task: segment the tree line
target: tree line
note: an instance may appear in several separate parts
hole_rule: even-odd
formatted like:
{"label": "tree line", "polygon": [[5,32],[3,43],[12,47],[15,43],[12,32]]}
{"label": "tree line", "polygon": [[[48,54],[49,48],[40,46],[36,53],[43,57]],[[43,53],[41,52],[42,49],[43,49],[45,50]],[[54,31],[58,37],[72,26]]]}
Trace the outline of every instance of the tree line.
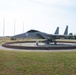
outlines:
{"label": "tree line", "polygon": [[69,32],[69,36],[65,39],[76,39],[76,34],[70,33]]}

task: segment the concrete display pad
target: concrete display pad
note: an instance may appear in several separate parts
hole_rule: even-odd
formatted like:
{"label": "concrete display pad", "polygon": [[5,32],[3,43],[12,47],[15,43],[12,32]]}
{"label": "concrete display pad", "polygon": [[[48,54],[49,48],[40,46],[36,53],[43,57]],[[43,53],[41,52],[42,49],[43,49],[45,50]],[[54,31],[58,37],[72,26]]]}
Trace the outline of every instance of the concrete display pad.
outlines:
{"label": "concrete display pad", "polygon": [[39,42],[37,46],[35,41],[28,41],[30,42],[26,41],[20,41],[18,42],[8,42],[1,45],[4,47],[16,49],[22,49],[35,50],[54,50],[67,49],[76,49],[76,43],[71,42],[67,43],[66,41],[66,43],[62,42],[58,42],[57,44],[52,44],[54,43],[47,44],[43,42]]}

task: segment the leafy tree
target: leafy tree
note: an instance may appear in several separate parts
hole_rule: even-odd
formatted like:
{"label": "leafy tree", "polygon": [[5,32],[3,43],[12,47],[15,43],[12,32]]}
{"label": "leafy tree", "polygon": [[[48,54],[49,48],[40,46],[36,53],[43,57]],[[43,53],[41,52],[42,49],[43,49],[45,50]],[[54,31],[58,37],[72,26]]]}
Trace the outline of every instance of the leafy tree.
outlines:
{"label": "leafy tree", "polygon": [[74,39],[74,37],[73,33],[69,33],[68,39]]}
{"label": "leafy tree", "polygon": [[74,36],[74,39],[76,39],[76,33]]}

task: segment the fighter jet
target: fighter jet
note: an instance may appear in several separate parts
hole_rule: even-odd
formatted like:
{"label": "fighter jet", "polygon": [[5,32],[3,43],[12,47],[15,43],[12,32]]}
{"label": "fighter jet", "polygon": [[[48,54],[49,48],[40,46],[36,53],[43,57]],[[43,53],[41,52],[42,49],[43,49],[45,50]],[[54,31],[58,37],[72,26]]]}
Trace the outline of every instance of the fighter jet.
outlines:
{"label": "fighter jet", "polygon": [[48,43],[53,42],[54,42],[55,45],[56,43],[56,41],[54,40],[58,39],[63,38],[68,36],[68,27],[67,25],[65,31],[63,35],[59,35],[59,28],[58,26],[54,34],[49,34],[35,30],[30,30],[25,33],[24,33],[17,35],[13,36],[13,38],[29,38],[32,39],[30,38],[37,39],[46,39],[45,42],[46,43],[50,44]]}

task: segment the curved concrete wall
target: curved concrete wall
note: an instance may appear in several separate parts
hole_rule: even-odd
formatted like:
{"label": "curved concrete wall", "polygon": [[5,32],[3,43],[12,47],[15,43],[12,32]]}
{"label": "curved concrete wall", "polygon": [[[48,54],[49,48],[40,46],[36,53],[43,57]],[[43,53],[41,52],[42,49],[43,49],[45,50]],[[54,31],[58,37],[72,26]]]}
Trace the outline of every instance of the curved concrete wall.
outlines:
{"label": "curved concrete wall", "polygon": [[[16,49],[22,49],[35,50],[54,50],[67,49],[76,49],[76,45],[69,46],[63,47],[62,46],[60,47],[55,46],[57,47],[52,47],[48,46],[50,47],[46,46],[18,46],[12,45],[10,44],[19,43],[32,43],[36,41],[19,41],[15,42],[8,42],[1,45],[4,47]],[[64,43],[64,42],[63,41],[63,43]],[[66,43],[67,43],[67,42],[66,41]],[[70,43],[71,43],[71,42],[70,41]]]}

